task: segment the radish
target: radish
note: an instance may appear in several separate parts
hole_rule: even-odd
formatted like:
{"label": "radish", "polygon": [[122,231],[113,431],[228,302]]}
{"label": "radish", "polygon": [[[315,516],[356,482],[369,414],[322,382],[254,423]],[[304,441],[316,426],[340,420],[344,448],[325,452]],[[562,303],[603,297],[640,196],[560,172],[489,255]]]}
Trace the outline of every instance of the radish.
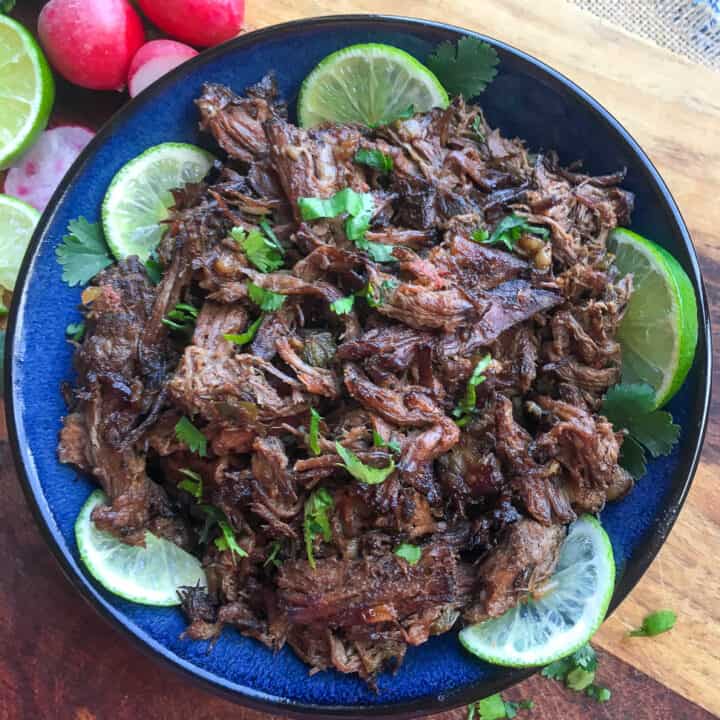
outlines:
{"label": "radish", "polygon": [[137,3],[148,18],[163,31],[169,35],[189,44],[204,47],[216,45],[237,35],[243,26],[245,0],[137,0]]}
{"label": "radish", "polygon": [[128,88],[130,96],[134,97],[149,85],[162,76],[188,59],[197,55],[197,51],[185,44],[169,40],[162,39],[149,42],[142,46],[134,56],[130,65],[128,77]]}
{"label": "radish", "polygon": [[38,31],[41,42],[52,64],[59,73],[72,83],[91,89],[104,90],[123,89],[131,60],[144,41],[144,30],[139,16],[127,0],[51,0],[43,8],[39,16]]}
{"label": "radish", "polygon": [[18,160],[17,164],[10,168],[5,179],[5,193],[24,201],[41,211],[45,208],[55,190],[71,165],[94,135],[93,131],[80,126],[60,126],[42,133],[29,151]]}

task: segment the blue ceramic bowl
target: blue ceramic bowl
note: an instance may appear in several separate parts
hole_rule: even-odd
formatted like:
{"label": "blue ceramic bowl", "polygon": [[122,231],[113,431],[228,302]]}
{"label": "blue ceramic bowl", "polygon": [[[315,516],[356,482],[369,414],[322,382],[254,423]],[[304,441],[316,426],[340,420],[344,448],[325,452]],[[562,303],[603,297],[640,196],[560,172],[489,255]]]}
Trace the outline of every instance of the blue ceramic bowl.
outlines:
{"label": "blue ceramic bowl", "polygon": [[[77,319],[81,290],[64,285],[54,253],[70,220],[82,215],[93,221],[99,219],[101,201],[112,176],[123,164],[150,146],[166,141],[211,142],[198,134],[194,102],[204,81],[224,83],[239,91],[275,69],[283,94],[293,107],[301,81],[322,57],[352,43],[381,42],[399,46],[422,60],[439,42],[474,33],[433,23],[389,17],[355,16],[303,20],[254,32],[205,53],[165,77],[123,108],[102,130],[77,161],[42,218],[21,272],[13,307],[7,346],[7,414],[18,469],[39,523],[69,577],[92,603],[145,649],[233,699],[264,710],[287,714],[408,716],[446,709],[500,690],[529,674],[484,664],[463,651],[454,631],[410,650],[398,674],[380,676],[377,694],[355,677],[329,671],[308,678],[307,667],[287,648],[275,655],[256,642],[227,629],[211,652],[205,643],[179,639],[185,623],[178,609],[154,609],[126,602],[99,588],[80,563],[73,533],[75,517],[92,488],[91,482],[58,463],[56,449],[60,420],[65,411],[59,384],[72,377],[70,345],[65,341],[64,327]],[[526,138],[531,149],[557,149],[564,163],[580,158],[594,175],[628,167],[626,186],[637,195],[633,228],[669,249],[688,272],[698,296],[701,337],[693,370],[669,409],[683,428],[681,441],[672,456],[650,462],[648,474],[624,501],[608,506],[601,517],[612,541],[619,569],[613,608],[628,594],[662,545],[679,511],[696,468],[706,423],[710,380],[710,337],[706,302],[694,248],[674,200],[648,158],[620,124],[591,97],[555,71],[518,50],[486,37],[500,55],[499,74],[481,100],[489,121],[506,135]]]}

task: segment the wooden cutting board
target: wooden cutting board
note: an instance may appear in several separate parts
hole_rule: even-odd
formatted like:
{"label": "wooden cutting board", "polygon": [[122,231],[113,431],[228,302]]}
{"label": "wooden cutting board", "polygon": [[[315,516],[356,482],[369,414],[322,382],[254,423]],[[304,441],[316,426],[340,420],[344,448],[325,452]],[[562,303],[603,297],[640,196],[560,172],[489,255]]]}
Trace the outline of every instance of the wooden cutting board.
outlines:
{"label": "wooden cutting board", "polygon": [[[460,25],[489,34],[537,56],[579,83],[615,115],[647,151],[671,189],[687,221],[699,254],[715,322],[720,312],[720,73],[695,65],[605,23],[562,0],[485,0],[276,0],[270,4],[249,0],[248,25],[253,28],[306,16],[359,12],[373,12],[428,18]],[[27,718],[236,718],[255,720],[261,716],[212,697],[142,655],[84,604],[60,573],[31,520],[11,464],[4,424],[0,419],[0,481],[4,491],[0,517],[0,720]],[[686,505],[666,545],[642,581],[596,636],[595,645],[603,650],[599,679],[614,690],[609,704],[600,707],[541,678],[532,678],[507,695],[535,699],[534,718],[668,720],[677,718],[702,719],[720,715],[720,401],[715,396],[702,462]],[[54,120],[97,126],[125,101],[118,93],[88,93],[60,82]],[[673,608],[680,618],[674,631],[654,639],[626,639],[626,629],[639,625],[645,613],[661,608]],[[13,14],[32,29],[42,3],[38,0],[20,0]],[[715,324],[716,388],[720,379],[720,345]],[[462,718],[460,710],[445,717]]]}

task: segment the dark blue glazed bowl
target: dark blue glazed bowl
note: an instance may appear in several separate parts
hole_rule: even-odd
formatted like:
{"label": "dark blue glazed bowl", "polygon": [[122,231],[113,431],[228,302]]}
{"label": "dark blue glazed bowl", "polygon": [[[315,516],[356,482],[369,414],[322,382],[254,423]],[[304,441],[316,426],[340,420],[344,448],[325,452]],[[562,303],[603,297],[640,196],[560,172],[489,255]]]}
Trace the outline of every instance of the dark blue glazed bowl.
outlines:
{"label": "dark blue glazed bowl", "polygon": [[[239,91],[275,69],[282,92],[293,107],[301,81],[322,57],[349,44],[373,41],[399,46],[422,60],[439,42],[472,33],[453,27],[392,17],[354,16],[303,20],[250,33],[203,54],[161,80],[131,102],[107,124],[79,158],[43,216],[22,269],[12,311],[6,355],[8,424],[19,473],[39,523],[69,577],[102,613],[152,653],[232,699],[263,710],[296,715],[343,716],[410,716],[442,710],[483,697],[514,683],[530,673],[486,665],[462,650],[454,631],[410,650],[398,674],[379,677],[377,694],[355,677],[328,671],[309,677],[305,665],[287,648],[275,655],[258,643],[227,629],[210,653],[206,643],[179,639],[185,625],[180,610],[142,607],[117,598],[96,585],[80,563],[73,533],[75,517],[93,485],[56,460],[56,443],[64,408],[59,385],[71,377],[71,348],[64,338],[65,325],[78,319],[79,289],[65,286],[54,254],[70,220],[82,214],[92,221],[99,219],[101,200],[112,177],[123,164],[152,145],[167,141],[210,142],[198,134],[194,100],[205,80],[224,83]],[[557,149],[564,163],[581,158],[591,173],[600,174],[628,167],[626,186],[638,197],[632,228],[665,246],[687,270],[697,293],[700,316],[700,341],[692,372],[669,408],[683,428],[681,442],[672,455],[650,463],[648,474],[629,497],[605,509],[601,518],[612,540],[619,570],[613,608],[627,595],[657,553],[678,514],[696,468],[706,424],[710,385],[710,333],[706,302],[695,252],[675,202],[647,157],[620,124],[592,98],[555,71],[521,52],[485,37],[500,54],[499,74],[481,100],[489,122],[507,135],[525,138],[531,149]]]}

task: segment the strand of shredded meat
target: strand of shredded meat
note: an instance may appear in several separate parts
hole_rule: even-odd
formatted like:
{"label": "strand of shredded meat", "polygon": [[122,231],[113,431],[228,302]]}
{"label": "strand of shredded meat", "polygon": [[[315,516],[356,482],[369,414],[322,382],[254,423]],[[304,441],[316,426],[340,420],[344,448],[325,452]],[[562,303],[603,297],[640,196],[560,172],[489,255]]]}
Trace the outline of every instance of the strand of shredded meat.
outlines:
{"label": "strand of shredded meat", "polygon": [[[60,439],[59,458],[94,476],[109,498],[94,514],[95,523],[130,543],[142,543],[147,529],[201,556],[210,587],[181,590],[189,638],[213,640],[227,625],[276,649],[288,642],[313,671],[332,668],[368,679],[401,663],[407,648],[461,624],[498,616],[540,587],[555,567],[566,526],[581,512],[595,512],[630,489],[631,478],[617,465],[622,438],[598,412],[603,393],[620,378],[620,353],[615,334],[631,291],[631,279],[614,278],[605,246],[609,231],[630,219],[634,197],[619,187],[624,173],[595,177],[560,167],[554,153],[530,155],[521,142],[488,127],[480,110],[457,99],[449,106],[374,129],[332,124],[307,131],[290,124],[270,76],[241,96],[222,86],[207,84],[197,102],[201,129],[212,136],[225,157],[202,184],[181,188],[159,251],[163,280],[154,286],[135,257],[99,274],[84,296],[87,333],[74,352],[77,375]],[[376,262],[344,234],[344,218],[303,222],[298,198],[327,198],[343,188],[371,194],[375,210],[365,239],[390,247],[394,262]],[[283,267],[261,273],[229,231],[256,229],[268,217],[283,251]],[[522,234],[513,248],[474,241],[475,230],[492,230],[511,212],[548,232]],[[245,558],[221,542],[184,480],[201,477],[201,502],[222,511]],[[368,485],[349,474],[335,450],[338,442],[371,468],[395,467],[382,483]],[[330,496],[326,531],[309,533],[304,510],[312,493],[322,489]],[[178,333],[162,321],[179,302],[199,308],[194,327]],[[492,359],[462,422],[456,423],[473,369],[488,354]],[[247,292],[249,283],[286,297],[281,309],[261,313]],[[206,453],[192,452],[174,429],[184,416],[207,438]],[[392,172],[383,173],[353,161],[359,149],[379,151],[392,158]],[[403,542],[421,549],[416,563],[394,553]],[[351,311],[336,315],[330,304],[358,293]],[[224,338],[246,332],[255,323],[258,332],[241,346]],[[311,438],[310,411],[321,414],[317,437]],[[366,302],[368,284],[381,292]]]}

